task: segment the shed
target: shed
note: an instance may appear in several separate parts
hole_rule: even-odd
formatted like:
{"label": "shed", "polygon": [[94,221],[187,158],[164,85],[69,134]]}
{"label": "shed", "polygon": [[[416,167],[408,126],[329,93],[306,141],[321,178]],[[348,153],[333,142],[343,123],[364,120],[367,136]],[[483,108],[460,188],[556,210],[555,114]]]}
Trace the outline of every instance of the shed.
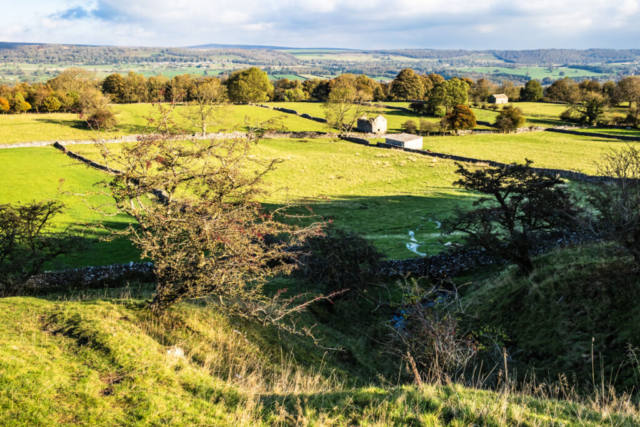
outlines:
{"label": "shed", "polygon": [[361,132],[366,133],[385,134],[387,131],[387,122],[386,118],[380,115],[373,119],[369,119],[365,114],[357,120],[357,130]]}
{"label": "shed", "polygon": [[509,100],[508,96],[505,94],[493,94],[495,95],[491,95],[488,99],[488,102],[492,104],[506,104],[510,101]]}
{"label": "shed", "polygon": [[401,147],[406,148],[420,150],[423,148],[423,137],[411,134],[401,133],[402,134],[387,135],[386,140],[387,144]]}

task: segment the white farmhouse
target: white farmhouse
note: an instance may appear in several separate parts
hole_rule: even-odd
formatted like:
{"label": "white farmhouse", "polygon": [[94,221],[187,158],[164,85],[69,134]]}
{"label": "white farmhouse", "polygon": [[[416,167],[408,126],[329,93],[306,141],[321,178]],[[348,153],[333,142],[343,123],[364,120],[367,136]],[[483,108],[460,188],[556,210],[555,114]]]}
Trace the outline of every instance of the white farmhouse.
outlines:
{"label": "white farmhouse", "polygon": [[420,150],[423,148],[423,137],[411,134],[405,133],[400,133],[402,134],[387,135],[386,139],[386,143],[390,145],[398,146],[404,148]]}

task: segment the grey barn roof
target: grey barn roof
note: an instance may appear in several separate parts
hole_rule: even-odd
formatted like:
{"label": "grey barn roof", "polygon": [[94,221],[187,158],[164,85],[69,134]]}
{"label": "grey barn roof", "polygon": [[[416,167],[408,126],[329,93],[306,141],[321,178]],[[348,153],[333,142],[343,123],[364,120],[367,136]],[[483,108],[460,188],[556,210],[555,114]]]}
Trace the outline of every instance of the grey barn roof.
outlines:
{"label": "grey barn roof", "polygon": [[495,94],[491,96],[494,96],[492,97],[499,98],[507,98],[509,97],[505,94]]}

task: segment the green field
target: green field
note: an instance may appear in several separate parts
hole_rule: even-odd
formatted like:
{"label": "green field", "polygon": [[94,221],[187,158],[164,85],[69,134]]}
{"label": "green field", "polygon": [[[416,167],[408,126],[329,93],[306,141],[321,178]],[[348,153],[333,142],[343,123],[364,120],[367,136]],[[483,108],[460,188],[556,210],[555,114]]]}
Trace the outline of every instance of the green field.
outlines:
{"label": "green field", "polygon": [[[91,139],[98,136],[86,127],[85,123],[76,114],[45,114],[0,115],[0,145],[34,141],[46,141],[84,139]],[[242,105],[230,106],[221,126],[208,128],[209,132],[236,130],[243,131],[247,129],[245,118],[249,118],[251,123],[261,122],[278,117],[283,117],[283,124],[288,132],[306,131],[323,132],[328,131],[326,125],[292,115],[280,113],[259,107]],[[110,138],[130,134],[138,134],[144,132],[147,122],[147,117],[152,110],[152,106],[148,104],[113,105],[119,123],[115,130],[107,133],[100,133],[99,137]],[[176,108],[175,116],[178,122],[186,126],[187,122],[181,113],[185,107],[180,106]]]}
{"label": "green field", "polygon": [[[544,127],[549,127],[567,125],[576,125],[561,121],[559,115],[570,107],[566,104],[560,104],[536,102],[515,102],[508,105],[521,109],[527,119],[527,125],[536,125]],[[499,113],[499,109],[497,112],[489,109],[473,108],[477,120],[484,121],[495,122],[496,118]],[[610,118],[615,115],[620,115],[625,116],[628,112],[626,107],[609,107],[605,113],[605,117]]]}
{"label": "green field", "polygon": [[531,132],[518,134],[498,134],[463,136],[431,137],[424,138],[424,148],[435,152],[468,157],[484,160],[493,160],[507,163],[516,162],[522,162],[527,158],[534,161],[534,166],[555,169],[564,169],[578,171],[589,174],[597,174],[596,162],[609,150],[622,148],[626,146],[627,142],[609,139],[571,135],[548,132]]}
{"label": "green field", "polygon": [[[388,121],[388,131],[391,133],[397,133],[401,132],[402,124],[409,120],[413,120],[418,124],[420,119],[425,119],[433,122],[440,120],[433,117],[426,117],[418,115],[408,111],[397,110],[384,108],[380,109],[372,107],[368,113],[368,117],[374,117],[381,113]],[[270,106],[292,109],[302,114],[306,113],[313,116],[323,118],[325,117],[325,111],[323,107],[323,103],[309,102],[284,102],[282,103],[269,103]]]}
{"label": "green field", "polygon": [[[446,217],[455,205],[468,203],[474,198],[450,185],[455,179],[453,162],[436,160],[422,156],[361,146],[343,141],[319,139],[299,140],[288,139],[284,140],[265,140],[257,146],[255,153],[262,157],[284,159],[283,163],[267,177],[266,183],[271,195],[262,201],[270,205],[280,205],[288,200],[311,206],[314,212],[327,219],[333,220],[337,226],[357,231],[373,241],[388,257],[401,259],[416,256],[406,246],[409,241],[409,231],[414,231],[417,240],[425,243],[420,248],[421,253],[425,248],[434,254],[444,248],[438,244],[440,234],[436,220],[441,220]],[[100,157],[95,146],[74,146],[72,150],[99,161]],[[117,150],[119,145],[110,145],[110,149]]]}
{"label": "green field", "polygon": [[[119,228],[129,223],[128,218],[123,216],[107,217],[89,209],[81,197],[61,195],[58,190],[60,185],[59,180],[64,179],[63,191],[73,193],[83,193],[94,190],[93,185],[104,179],[106,175],[72,160],[60,151],[50,147],[41,147],[37,148],[21,148],[0,150],[0,171],[2,171],[2,190],[0,194],[0,203],[26,203],[45,200],[59,200],[66,205],[66,212],[55,220],[58,232],[71,225],[96,224],[101,221]],[[123,263],[140,258],[127,241],[118,240],[110,243],[96,241],[97,235],[89,238],[95,242],[88,252],[79,254],[76,259],[63,261],[70,266],[100,265],[114,263]],[[105,197],[94,197],[89,199],[94,206],[110,201]]]}

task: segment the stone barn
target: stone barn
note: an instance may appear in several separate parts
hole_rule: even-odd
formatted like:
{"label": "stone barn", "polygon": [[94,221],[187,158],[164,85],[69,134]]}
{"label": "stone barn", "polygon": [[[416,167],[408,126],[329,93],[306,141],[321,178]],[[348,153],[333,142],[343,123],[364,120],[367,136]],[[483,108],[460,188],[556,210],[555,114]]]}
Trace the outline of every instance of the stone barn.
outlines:
{"label": "stone barn", "polygon": [[375,119],[370,119],[365,115],[357,119],[357,130],[364,133],[385,134],[387,131],[387,120],[382,115],[378,115]]}
{"label": "stone barn", "polygon": [[387,135],[386,140],[386,144],[392,145],[400,147],[405,148],[420,150],[423,148],[423,137],[411,134],[401,133],[402,134]]}
{"label": "stone barn", "polygon": [[509,100],[508,96],[504,94],[494,94],[496,95],[492,95],[488,98],[488,102],[492,104],[506,104],[510,101]]}

